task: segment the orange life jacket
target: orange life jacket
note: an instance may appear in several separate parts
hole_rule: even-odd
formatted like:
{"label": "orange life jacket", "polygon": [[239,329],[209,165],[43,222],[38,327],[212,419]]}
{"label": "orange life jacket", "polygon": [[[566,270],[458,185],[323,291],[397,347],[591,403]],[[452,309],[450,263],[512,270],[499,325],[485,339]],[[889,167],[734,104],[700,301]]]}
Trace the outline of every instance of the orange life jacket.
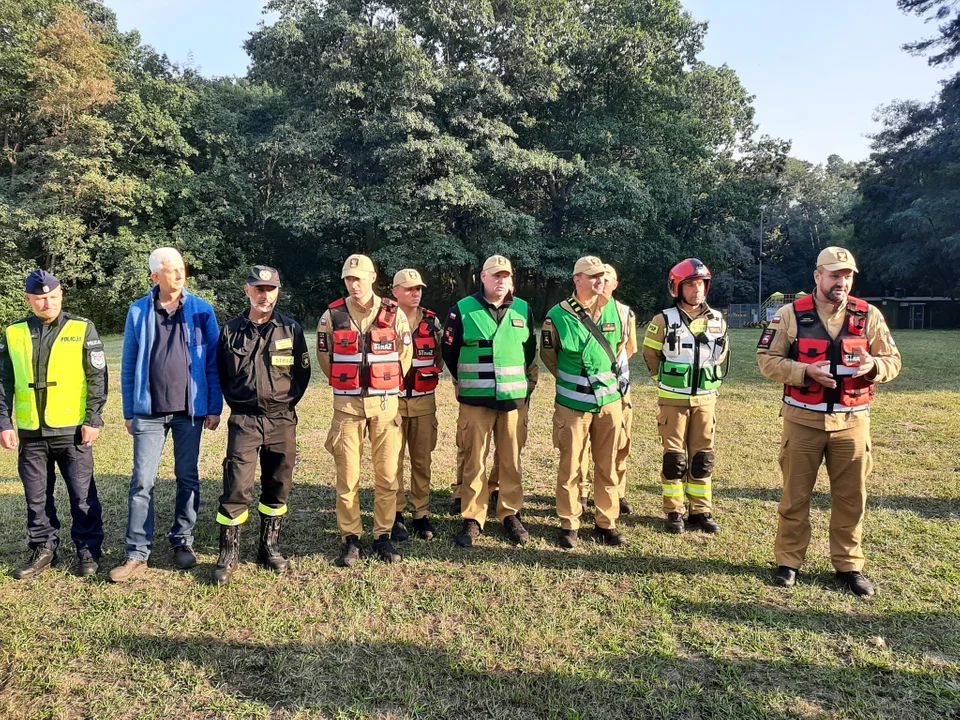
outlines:
{"label": "orange life jacket", "polygon": [[399,347],[401,340],[395,329],[395,322],[398,306],[394,301],[382,298],[380,311],[366,332],[362,334],[350,314],[342,297],[329,306],[333,337],[330,383],[336,395],[399,395],[403,387],[402,370],[399,358]]}
{"label": "orange life jacket", "polygon": [[830,337],[817,312],[813,295],[808,295],[793,302],[798,328],[797,337],[791,348],[789,357],[807,365],[829,360],[831,373],[838,383],[834,390],[815,383],[805,387],[785,386],[783,400],[786,405],[824,413],[865,411],[874,399],[874,383],[864,377],[852,377],[858,368],[856,349],[869,351],[869,343],[865,336],[869,304],[855,297],[848,297],[845,321],[836,339]]}

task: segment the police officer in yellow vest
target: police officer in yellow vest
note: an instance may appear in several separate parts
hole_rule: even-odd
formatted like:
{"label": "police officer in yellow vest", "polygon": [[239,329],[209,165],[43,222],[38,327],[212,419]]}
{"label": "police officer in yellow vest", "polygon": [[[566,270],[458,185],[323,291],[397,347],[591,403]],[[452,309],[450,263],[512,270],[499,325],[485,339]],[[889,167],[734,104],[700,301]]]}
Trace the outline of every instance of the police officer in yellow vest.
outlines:
{"label": "police officer in yellow vest", "polygon": [[59,523],[54,502],[54,462],[59,468],[68,488],[73,523],[71,533],[78,556],[77,572],[81,577],[95,574],[99,566],[103,536],[102,511],[94,478],[93,446],[103,426],[102,413],[107,397],[107,371],[104,347],[92,322],[61,311],[63,292],[57,277],[38,269],[26,279],[26,299],[35,314],[8,327],[0,343],[0,444],[9,451],[19,448],[18,469],[24,488],[27,506],[27,522],[31,559],[12,573],[17,580],[34,577],[57,562]]}
{"label": "police officer in yellow vest", "polygon": [[494,255],[483,263],[481,275],[481,291],[462,300],[450,309],[445,322],[442,349],[445,362],[455,381],[460,408],[456,435],[463,448],[462,474],[463,528],[455,542],[462,547],[472,547],[484,526],[488,510],[489,490],[484,465],[491,439],[495,438],[500,470],[500,486],[497,513],[510,541],[525,544],[530,537],[520,520],[523,499],[522,476],[520,460],[520,408],[527,403],[537,381],[536,342],[532,311],[527,303],[513,295],[512,264],[504,256]]}
{"label": "police officer in yellow vest", "polygon": [[619,511],[618,480],[616,474],[616,458],[620,443],[623,420],[622,390],[618,359],[625,337],[621,315],[616,303],[603,296],[605,266],[599,258],[588,256],[577,260],[573,273],[575,293],[549,311],[542,328],[541,359],[556,379],[556,394],[553,421],[553,444],[560,452],[556,502],[562,528],[559,545],[568,549],[576,547],[583,509],[580,500],[579,478],[588,440],[594,465],[595,525],[592,535],[601,542],[616,546],[624,544],[625,538],[616,528]]}
{"label": "police officer in yellow vest", "polygon": [[[721,313],[710,308],[706,302],[712,276],[707,266],[695,258],[689,258],[674,266],[669,273],[668,288],[676,303],[651,319],[643,342],[643,356],[651,375],[658,383],[658,433],[663,450],[661,474],[665,528],[669,532],[679,534],[692,527],[710,534],[720,533],[720,527],[712,516],[712,476],[715,466],[714,437],[716,404],[729,353],[726,325]],[[684,508],[689,503],[689,513],[684,522]]]}
{"label": "police officer in yellow vest", "polygon": [[[626,465],[632,446],[632,399],[630,393],[630,370],[629,361],[638,350],[638,345],[635,314],[631,308],[618,300],[613,299],[613,294],[619,287],[618,274],[611,264],[605,264],[604,288],[603,295],[610,301],[615,302],[620,315],[625,337],[618,355],[618,362],[623,393],[623,429],[616,460],[616,474],[618,481],[620,515],[632,514],[633,508],[626,499],[627,479],[627,469]],[[580,472],[580,496],[583,513],[587,512],[587,501],[589,497],[591,484],[588,477],[590,452],[588,438],[587,443],[588,450],[583,454]]]}
{"label": "police officer in yellow vest", "polygon": [[333,389],[334,415],[325,446],[335,459],[337,474],[337,520],[343,543],[337,564],[346,567],[355,565],[362,553],[360,538],[363,532],[359,502],[360,461],[364,434],[370,438],[374,473],[374,536],[373,551],[378,558],[387,562],[399,561],[403,556],[392,546],[390,535],[396,517],[398,464],[400,453],[402,420],[398,411],[404,376],[410,371],[412,357],[412,337],[408,320],[395,301],[377,296],[372,288],[377,276],[370,257],[356,254],[347,258],[341,271],[349,296],[334,301],[319,320],[317,340],[318,363]]}
{"label": "police officer in yellow vest", "polygon": [[901,371],[901,356],[879,309],[849,294],[857,268],[852,253],[840,247],[827,247],[818,255],[814,293],[782,307],[762,334],[756,350],[762,375],[784,385],[782,414],[783,424],[779,460],[783,476],[783,490],[775,548],[777,567],[774,580],[777,585],[792,588],[804,561],[811,536],[810,503],[820,466],[825,460],[831,491],[830,543],[831,559],[840,582],[858,596],[874,595],[874,585],[861,573],[865,561],[862,544],[866,499],[866,480],[872,469],[870,414],[875,384],[893,381]]}
{"label": "police officer in yellow vest", "polygon": [[430,488],[432,473],[432,453],[437,444],[438,430],[436,399],[435,395],[443,365],[440,348],[441,323],[434,312],[420,307],[424,283],[419,272],[414,269],[402,269],[394,275],[393,293],[412,330],[412,363],[404,383],[404,390],[399,400],[399,413],[402,419],[402,434],[397,477],[398,481],[396,518],[391,534],[393,541],[404,541],[410,536],[402,514],[407,501],[403,480],[403,459],[405,449],[410,454],[411,474],[409,499],[412,510],[412,524],[414,533],[423,540],[432,540],[436,531],[430,523]]}

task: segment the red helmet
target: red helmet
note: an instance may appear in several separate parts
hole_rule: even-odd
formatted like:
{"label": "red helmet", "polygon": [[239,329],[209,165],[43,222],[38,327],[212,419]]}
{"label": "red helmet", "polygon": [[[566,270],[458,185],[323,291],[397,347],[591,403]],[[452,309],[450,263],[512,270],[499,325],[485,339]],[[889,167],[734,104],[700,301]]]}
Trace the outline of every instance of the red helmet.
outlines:
{"label": "red helmet", "polygon": [[668,289],[673,298],[677,298],[680,293],[680,287],[682,283],[689,280],[702,279],[705,281],[705,293],[709,293],[710,285],[712,274],[708,267],[698,259],[694,258],[688,258],[675,265],[670,271],[668,281]]}

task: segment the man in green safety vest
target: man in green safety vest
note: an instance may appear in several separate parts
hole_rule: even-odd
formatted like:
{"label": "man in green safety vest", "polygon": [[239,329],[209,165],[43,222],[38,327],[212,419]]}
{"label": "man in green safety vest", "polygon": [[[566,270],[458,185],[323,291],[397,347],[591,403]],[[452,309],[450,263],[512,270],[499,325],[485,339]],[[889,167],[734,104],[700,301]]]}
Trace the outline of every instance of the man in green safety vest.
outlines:
{"label": "man in green safety vest", "polygon": [[103,423],[101,415],[107,398],[107,371],[104,347],[92,322],[61,311],[63,292],[57,277],[39,269],[26,278],[26,299],[35,314],[8,327],[0,341],[0,443],[4,449],[13,450],[19,446],[18,469],[26,497],[29,546],[32,552],[30,560],[12,573],[15,579],[30,579],[57,563],[60,525],[54,502],[54,463],[58,466],[68,487],[73,523],[71,533],[79,559],[77,574],[90,577],[98,570],[103,538],[102,511],[94,479],[93,443],[98,439]]}
{"label": "man in green safety vest", "polygon": [[622,391],[618,357],[625,341],[623,321],[617,305],[603,294],[606,269],[599,257],[587,256],[577,261],[574,268],[575,294],[549,310],[542,329],[541,359],[556,379],[556,394],[553,424],[553,444],[560,452],[556,502],[562,528],[559,546],[568,549],[576,547],[582,512],[579,485],[582,459],[589,443],[594,463],[595,539],[617,547],[626,541],[616,527],[620,511],[616,463],[623,423]]}
{"label": "man in green safety vest", "polygon": [[472,547],[485,522],[490,498],[484,463],[491,439],[495,439],[499,461],[500,488],[497,515],[511,541],[519,545],[528,542],[529,534],[520,521],[523,498],[520,457],[521,438],[526,434],[519,424],[527,419],[520,409],[528,402],[538,377],[534,320],[528,303],[513,296],[512,265],[506,257],[495,255],[485,261],[481,274],[482,291],[462,300],[450,309],[445,322],[442,344],[443,358],[456,384],[459,409],[457,437],[461,447],[463,484],[461,489],[463,529],[455,542],[462,547]]}

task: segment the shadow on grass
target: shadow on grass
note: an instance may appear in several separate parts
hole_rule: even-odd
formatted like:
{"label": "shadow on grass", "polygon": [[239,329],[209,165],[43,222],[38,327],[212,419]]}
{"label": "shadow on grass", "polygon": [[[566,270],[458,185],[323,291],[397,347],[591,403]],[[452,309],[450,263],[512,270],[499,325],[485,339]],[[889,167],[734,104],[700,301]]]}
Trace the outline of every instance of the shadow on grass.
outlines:
{"label": "shadow on grass", "polygon": [[[868,510],[884,509],[899,512],[911,512],[928,519],[960,519],[960,500],[953,498],[895,495],[870,495],[868,489]],[[714,492],[719,499],[728,498],[740,500],[754,500],[766,502],[779,503],[782,495],[781,488],[742,488],[717,486]],[[812,507],[827,510],[831,508],[831,495],[827,492],[814,492],[811,501]]]}
{"label": "shadow on grass", "polygon": [[845,717],[893,717],[940,718],[948,716],[960,698],[956,687],[944,686],[940,673],[899,672],[872,666],[839,668],[782,661],[742,661],[695,656],[678,657],[655,651],[573,663],[555,671],[507,666],[488,667],[481,654],[430,644],[337,640],[316,644],[291,643],[266,646],[217,640],[134,635],[111,640],[115,647],[139,663],[161,663],[165,668],[185,663],[198,667],[211,684],[251,709],[251,703],[265,711],[311,711],[338,717],[493,718],[691,718],[784,719],[836,713]]}

